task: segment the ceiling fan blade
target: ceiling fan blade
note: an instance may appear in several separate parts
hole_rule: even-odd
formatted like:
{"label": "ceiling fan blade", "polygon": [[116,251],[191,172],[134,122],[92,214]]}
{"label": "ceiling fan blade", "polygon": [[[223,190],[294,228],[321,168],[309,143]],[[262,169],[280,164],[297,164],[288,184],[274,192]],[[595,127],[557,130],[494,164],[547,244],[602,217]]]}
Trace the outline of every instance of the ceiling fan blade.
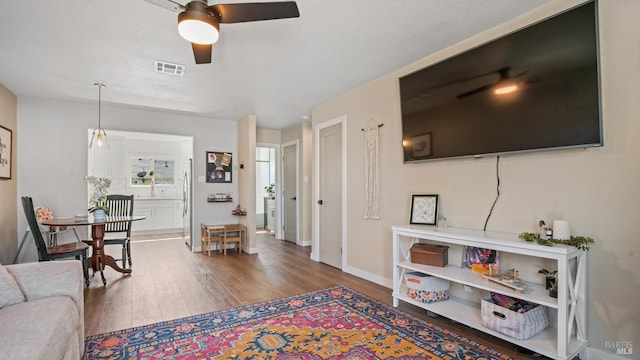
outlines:
{"label": "ceiling fan blade", "polygon": [[172,11],[179,13],[185,10],[185,6],[177,2],[170,0],[143,0],[150,3],[169,10]]}
{"label": "ceiling fan blade", "polygon": [[482,86],[464,93],[457,95],[457,98],[460,99],[477,94],[478,93],[488,90],[494,86],[496,84],[487,84],[489,85]]}
{"label": "ceiling fan blade", "polygon": [[206,45],[191,43],[194,54],[196,64],[204,64],[211,63],[212,53],[212,45]]}
{"label": "ceiling fan blade", "polygon": [[461,94],[457,95],[457,98],[460,99],[477,94],[478,93],[488,90],[500,83],[506,81],[510,80],[509,72],[511,69],[511,67],[504,67],[492,73],[497,73],[500,77],[497,81],[491,84],[485,85],[474,89]]}
{"label": "ceiling fan blade", "polygon": [[299,12],[295,1],[285,1],[283,2],[245,3],[227,4],[218,4],[207,7],[208,10],[218,15],[220,23],[235,23],[279,19],[300,17]]}

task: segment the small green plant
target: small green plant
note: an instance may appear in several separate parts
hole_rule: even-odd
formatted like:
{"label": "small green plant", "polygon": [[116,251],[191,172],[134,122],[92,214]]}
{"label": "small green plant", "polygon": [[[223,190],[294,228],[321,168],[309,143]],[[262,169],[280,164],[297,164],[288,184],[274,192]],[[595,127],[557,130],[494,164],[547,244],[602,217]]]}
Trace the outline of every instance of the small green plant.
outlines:
{"label": "small green plant", "polygon": [[557,270],[553,270],[553,271],[542,268],[537,272],[544,275],[547,277],[553,277],[555,278],[557,274]]}
{"label": "small green plant", "polygon": [[545,287],[548,291],[552,289],[557,288],[557,270],[548,270],[543,268],[538,271],[539,274],[543,274],[545,277]]}
{"label": "small green plant", "polygon": [[521,232],[518,237],[526,241],[531,242],[537,239],[538,239],[538,235],[533,233],[527,232]]}
{"label": "small green plant", "polygon": [[275,183],[274,185],[273,183],[268,186],[265,186],[265,191],[272,197],[275,192]]}
{"label": "small green plant", "polygon": [[569,240],[550,239],[553,243],[569,245],[574,246],[582,250],[587,251],[590,249],[590,245],[596,243],[593,239],[589,237],[577,236],[571,236]]}
{"label": "small green plant", "polygon": [[589,237],[579,236],[571,236],[569,240],[553,239],[554,238],[546,239],[542,239],[536,234],[528,232],[523,232],[518,235],[519,238],[524,240],[530,242],[537,240],[539,244],[547,246],[553,246],[556,244],[561,244],[574,246],[580,250],[589,251],[591,244],[596,243],[593,239]]}

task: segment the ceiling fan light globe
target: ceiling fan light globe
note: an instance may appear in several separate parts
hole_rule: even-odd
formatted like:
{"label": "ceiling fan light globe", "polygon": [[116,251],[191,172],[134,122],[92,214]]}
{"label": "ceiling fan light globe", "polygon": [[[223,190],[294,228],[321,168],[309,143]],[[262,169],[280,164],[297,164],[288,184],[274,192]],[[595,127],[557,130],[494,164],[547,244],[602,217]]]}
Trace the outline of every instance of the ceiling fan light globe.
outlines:
{"label": "ceiling fan light globe", "polygon": [[206,12],[198,10],[187,10],[178,15],[178,31],[181,36],[188,41],[196,44],[209,45],[214,43],[218,40],[219,34],[219,24],[215,19]]}
{"label": "ceiling fan light globe", "polygon": [[512,84],[508,85],[507,85],[499,87],[494,90],[494,93],[497,95],[501,95],[511,93],[517,90],[518,90],[518,85]]}

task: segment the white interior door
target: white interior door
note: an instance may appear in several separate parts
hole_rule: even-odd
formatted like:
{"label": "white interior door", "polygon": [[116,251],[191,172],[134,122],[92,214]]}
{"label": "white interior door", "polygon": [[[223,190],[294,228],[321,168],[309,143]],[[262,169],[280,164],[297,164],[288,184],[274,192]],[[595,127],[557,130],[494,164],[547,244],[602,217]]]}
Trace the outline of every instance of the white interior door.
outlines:
{"label": "white interior door", "polygon": [[319,197],[317,202],[319,218],[319,261],[341,269],[342,261],[342,149],[342,124],[337,124],[332,126],[324,128],[319,131]]}
{"label": "white interior door", "polygon": [[284,147],[283,156],[283,200],[284,204],[283,229],[283,239],[297,244],[297,187],[297,144],[293,144]]}

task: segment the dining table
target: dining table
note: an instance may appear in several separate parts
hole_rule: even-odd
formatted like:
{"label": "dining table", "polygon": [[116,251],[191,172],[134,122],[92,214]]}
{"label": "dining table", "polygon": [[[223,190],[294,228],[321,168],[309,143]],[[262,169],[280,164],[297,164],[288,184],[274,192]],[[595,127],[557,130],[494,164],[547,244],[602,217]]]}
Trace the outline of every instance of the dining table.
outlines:
{"label": "dining table", "polygon": [[132,269],[120,268],[112,256],[105,254],[104,248],[105,226],[109,223],[128,222],[144,220],[146,216],[109,216],[104,220],[98,221],[91,217],[64,217],[56,218],[51,220],[43,221],[42,224],[50,226],[91,226],[92,248],[91,262],[90,265],[94,273],[99,271],[101,275],[103,283],[106,287],[106,280],[104,276],[104,270],[107,265],[117,271],[126,275],[131,274]]}

